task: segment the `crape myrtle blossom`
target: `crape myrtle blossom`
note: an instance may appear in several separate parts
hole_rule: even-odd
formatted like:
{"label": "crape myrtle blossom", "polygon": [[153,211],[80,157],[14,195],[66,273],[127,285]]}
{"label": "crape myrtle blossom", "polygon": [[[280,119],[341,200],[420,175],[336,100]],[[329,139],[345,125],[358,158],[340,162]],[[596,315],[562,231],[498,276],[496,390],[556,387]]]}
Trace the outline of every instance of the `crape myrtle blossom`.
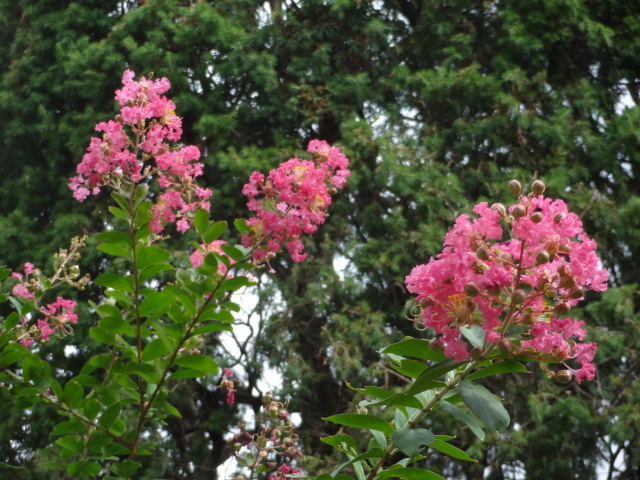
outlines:
{"label": "crape myrtle blossom", "polygon": [[342,188],[349,174],[347,158],[341,152],[339,148],[331,147],[325,141],[313,140],[309,143],[308,151],[314,155],[313,161],[294,158],[283,163],[266,176],[259,172],[253,172],[243,188],[243,193],[248,199],[248,208],[256,213],[256,217],[248,220],[247,225],[251,228],[251,232],[244,235],[241,240],[243,246],[254,249],[252,254],[255,262],[267,260],[279,251],[282,243],[286,245],[293,261],[300,262],[308,256],[302,252],[304,248],[299,235],[315,232],[326,216],[325,210],[331,204],[331,195],[335,194],[338,188]]}
{"label": "crape myrtle blossom", "polygon": [[[203,263],[206,255],[210,252],[214,252],[219,255],[227,257],[221,248],[227,242],[220,240],[216,240],[207,245],[203,244],[200,245],[203,250],[197,249],[189,256],[193,268],[199,268]],[[218,273],[226,276],[228,273],[228,267],[224,263],[220,262],[218,265]],[[226,257],[229,261],[230,265],[237,263],[232,258]]]}
{"label": "crape myrtle blossom", "polygon": [[[152,220],[149,228],[155,233],[160,233],[166,223],[176,223],[177,230],[183,232],[189,229],[193,212],[199,209],[210,209],[208,200],[212,193],[209,189],[201,188],[193,184],[195,178],[202,175],[202,165],[199,161],[200,152],[196,146],[171,146],[166,141],[178,142],[183,134],[181,120],[175,113],[175,104],[162,95],[171,87],[167,78],[151,81],[144,77],[135,82],[133,72],[128,70],[123,73],[123,88],[116,92],[115,99],[122,108],[115,121],[103,122],[96,125],[96,131],[103,133],[101,138],[92,138],[88,150],[77,169],[78,175],[70,179],[69,187],[77,200],[83,201],[90,195],[99,194],[101,186],[110,186],[117,191],[128,189],[148,176],[157,175],[160,188],[166,191],[159,194],[159,200],[152,208]],[[153,158],[155,165],[150,163]]]}
{"label": "crape myrtle blossom", "polygon": [[[470,351],[460,333],[460,327],[475,325],[485,330],[485,348],[497,346],[513,355],[523,353],[564,363],[578,381],[594,379],[595,370],[592,364],[596,346],[592,343],[578,343],[585,338],[584,322],[566,317],[572,306],[581,300],[586,290],[606,291],[608,275],[601,267],[595,252],[596,244],[584,234],[579,217],[568,210],[564,202],[543,197],[544,184],[537,180],[532,187],[533,193],[527,196],[519,195],[519,201],[508,209],[497,203],[490,208],[485,201],[474,207],[475,219],[461,214],[446,236],[442,253],[424,265],[416,266],[406,280],[407,289],[416,295],[421,308],[418,317],[424,326],[433,329],[438,336],[431,343],[459,362],[482,353]],[[517,326],[524,339],[519,341],[509,339],[511,326]],[[510,189],[520,195],[520,184],[511,182]],[[571,368],[574,363],[580,364],[580,368]]]}

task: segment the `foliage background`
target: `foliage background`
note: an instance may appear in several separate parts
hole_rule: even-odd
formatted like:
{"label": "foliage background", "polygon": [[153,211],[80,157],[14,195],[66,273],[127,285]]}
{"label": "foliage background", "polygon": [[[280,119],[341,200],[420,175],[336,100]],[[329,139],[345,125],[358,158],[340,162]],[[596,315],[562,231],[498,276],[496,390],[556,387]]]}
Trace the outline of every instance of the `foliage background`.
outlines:
{"label": "foliage background", "polygon": [[[302,415],[301,429],[311,472],[320,473],[330,460],[318,437],[330,433],[321,418],[347,410],[357,399],[344,383],[403,385],[380,361],[379,349],[417,331],[405,318],[412,305],[402,283],[412,267],[439,252],[443,236],[455,218],[481,200],[509,202],[506,182],[515,177],[527,185],[534,177],[545,180],[549,195],[563,198],[582,219],[611,274],[611,289],[602,296],[590,295],[578,314],[588,322],[590,340],[599,341],[597,381],[581,385],[555,385],[533,367],[531,375],[513,374],[487,386],[506,399],[514,429],[481,445],[462,429],[458,444],[481,461],[463,465],[434,455],[429,467],[451,479],[592,479],[599,467],[612,479],[636,479],[640,474],[640,420],[638,282],[640,271],[639,127],[640,117],[640,3],[615,0],[500,0],[338,0],[334,1],[174,0],[0,0],[0,263],[17,269],[25,260],[41,265],[73,235],[98,233],[104,226],[105,197],[75,203],[66,185],[87,146],[94,124],[114,115],[113,95],[124,69],[170,79],[173,86],[169,93],[185,123],[184,142],[199,145],[207,166],[204,182],[215,191],[213,217],[229,220],[246,215],[240,186],[254,169],[269,170],[317,137],[338,144],[351,157],[353,174],[346,192],[337,196],[328,223],[307,242],[308,261],[294,266],[283,256],[274,262],[275,278],[262,281],[261,298],[254,314],[262,328],[237,359],[224,352],[229,338],[212,339],[211,353],[230,366],[239,361],[246,367],[238,402],[257,410],[260,396],[256,385],[266,363],[278,369],[286,379],[279,396],[292,396],[292,409]],[[148,460],[142,478],[214,479],[215,469],[227,456],[223,437],[237,419],[213,386],[194,383],[175,397],[184,418],[169,424],[158,456]],[[27,467],[23,478],[52,478],[41,467],[55,414],[42,408],[26,414],[4,405],[0,412],[0,462]],[[53,343],[46,352],[69,378],[96,349],[87,336],[93,317],[88,310],[72,338]],[[96,276],[105,264],[94,251],[85,257],[85,269]],[[343,281],[333,262],[340,256],[348,262]],[[80,346],[73,355],[64,355],[64,344],[70,340]],[[98,289],[86,292],[88,298],[100,299]]]}

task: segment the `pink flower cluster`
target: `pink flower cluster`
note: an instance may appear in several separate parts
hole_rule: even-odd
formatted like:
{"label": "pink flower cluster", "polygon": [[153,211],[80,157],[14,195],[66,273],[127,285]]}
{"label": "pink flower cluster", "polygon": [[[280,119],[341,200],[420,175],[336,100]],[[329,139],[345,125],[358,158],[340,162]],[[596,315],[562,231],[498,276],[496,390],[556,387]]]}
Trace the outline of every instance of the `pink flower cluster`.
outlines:
{"label": "pink flower cluster", "polygon": [[242,237],[241,242],[247,248],[257,247],[252,252],[254,260],[260,262],[279,251],[281,243],[285,243],[292,259],[296,262],[302,262],[307,255],[302,253],[304,248],[299,235],[315,232],[319,224],[323,223],[326,215],[324,211],[331,204],[331,195],[344,185],[350,173],[348,169],[348,159],[341,153],[340,149],[331,147],[325,141],[313,140],[309,143],[308,151],[314,154],[314,161],[293,158],[285,162],[265,176],[258,172],[253,172],[242,191],[248,198],[248,208],[256,213],[256,217],[246,221],[253,231]]}
{"label": "pink flower cluster", "polygon": [[[12,289],[12,293],[14,296],[23,298],[27,300],[31,300],[35,298],[33,291],[35,287],[29,280],[29,275],[33,274],[35,269],[33,264],[26,262],[24,268],[24,272],[26,276],[25,282],[16,284]],[[19,280],[23,280],[23,275],[14,271],[10,276]]]}
{"label": "pink flower cluster", "polygon": [[[38,309],[45,317],[36,321],[36,325],[27,330],[22,336],[20,343],[26,347],[31,347],[36,341],[41,342],[49,341],[51,335],[56,334],[65,335],[71,333],[67,326],[68,323],[77,323],[77,316],[73,311],[77,303],[58,296],[56,301],[42,308]],[[25,319],[23,325],[29,321]]]}
{"label": "pink flower cluster", "polygon": [[221,386],[227,389],[227,396],[226,403],[230,405],[235,404],[235,394],[237,390],[234,387],[234,382],[231,378],[233,375],[232,369],[224,368],[223,373],[223,378]]}
{"label": "pink flower cluster", "polygon": [[[592,362],[596,344],[579,344],[585,337],[584,322],[564,317],[583,296],[585,290],[606,291],[608,275],[601,267],[595,252],[596,244],[584,234],[580,218],[569,212],[564,201],[530,195],[520,197],[519,202],[511,206],[508,213],[504,206],[497,204],[490,209],[485,201],[475,207],[476,220],[462,214],[445,238],[443,252],[424,265],[416,266],[406,280],[407,289],[417,295],[421,310],[419,317],[424,326],[431,328],[439,335],[434,344],[443,347],[445,355],[459,361],[469,358],[468,344],[461,338],[460,327],[476,325],[485,330],[485,346],[497,344],[512,354],[547,355],[560,362],[575,361],[582,365],[579,369],[571,369],[577,381],[594,378],[595,372]],[[510,342],[508,326],[524,327],[526,340]],[[504,234],[501,220],[511,229],[510,240],[502,241]]]}
{"label": "pink flower cluster", "polygon": [[[202,250],[198,249],[193,252],[190,256],[190,260],[193,268],[198,268],[203,264],[206,254],[210,252],[214,252],[222,256],[226,256],[226,254],[222,251],[221,246],[227,243],[221,240],[216,240],[207,245],[201,244]],[[218,273],[222,275],[227,275],[229,268],[223,263],[218,263]],[[231,265],[236,264],[235,260],[227,257]]]}
{"label": "pink flower cluster", "polygon": [[[101,186],[110,186],[118,190],[139,182],[145,177],[155,173],[159,175],[158,183],[162,189],[167,189],[152,209],[153,219],[149,227],[156,234],[163,230],[163,223],[177,222],[178,231],[187,231],[190,225],[190,213],[200,208],[210,209],[208,200],[212,193],[209,189],[199,188],[192,183],[196,177],[202,175],[202,164],[198,162],[200,151],[194,146],[172,148],[164,140],[178,142],[182,135],[181,119],[175,115],[175,104],[162,95],[171,87],[167,78],[153,81],[143,78],[135,82],[133,71],[126,70],[123,76],[123,88],[117,91],[115,98],[122,108],[115,121],[103,122],[96,125],[96,131],[103,132],[102,138],[92,138],[89,148],[77,170],[78,175],[70,179],[69,186],[77,200],[82,201],[92,194],[98,194]],[[149,167],[143,170],[144,162],[155,157],[155,168]],[[133,135],[133,139],[127,134],[128,130]]]}

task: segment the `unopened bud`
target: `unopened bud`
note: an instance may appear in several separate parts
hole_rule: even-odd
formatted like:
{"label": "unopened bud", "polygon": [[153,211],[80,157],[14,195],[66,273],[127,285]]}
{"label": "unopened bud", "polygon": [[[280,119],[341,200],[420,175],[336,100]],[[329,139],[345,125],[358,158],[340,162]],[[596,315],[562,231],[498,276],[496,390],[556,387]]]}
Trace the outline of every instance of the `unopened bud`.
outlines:
{"label": "unopened bud", "polygon": [[479,260],[487,260],[490,258],[490,254],[488,249],[483,247],[477,249],[476,254]]}
{"label": "unopened bud", "polygon": [[564,243],[559,245],[559,252],[566,253],[567,253],[570,251],[570,247],[568,244]]}
{"label": "unopened bud", "polygon": [[565,217],[565,214],[561,212],[557,212],[553,217],[553,221],[556,225],[557,224]]}
{"label": "unopened bud", "polygon": [[335,187],[331,187],[327,189],[327,193],[330,195],[335,195],[337,193],[337,189]]}
{"label": "unopened bud", "polygon": [[523,325],[530,326],[536,323],[536,317],[535,317],[532,315],[526,315],[522,318],[521,322]]}
{"label": "unopened bud", "polygon": [[499,213],[499,214],[501,218],[505,218],[507,216],[507,212],[505,207],[503,204],[499,203],[494,203],[491,207],[492,210],[494,210]]}
{"label": "unopened bud", "polygon": [[550,260],[549,253],[545,250],[540,250],[536,256],[536,261],[537,265],[541,265],[546,263]]}
{"label": "unopened bud", "polygon": [[513,208],[512,213],[514,217],[516,220],[526,215],[526,209],[523,205],[519,204],[520,205],[517,205]]}
{"label": "unopened bud", "polygon": [[543,214],[540,212],[535,212],[530,215],[531,222],[536,223],[536,224],[541,222],[543,218]]}
{"label": "unopened bud", "polygon": [[564,302],[560,302],[553,309],[555,313],[562,315],[569,313],[571,309],[570,305]]}
{"label": "unopened bud", "polygon": [[505,338],[503,338],[498,341],[498,348],[503,354],[507,355],[511,353],[515,347],[515,345],[510,341]]}
{"label": "unopened bud", "polygon": [[522,289],[518,289],[513,292],[511,299],[511,303],[517,305],[522,304],[525,300],[527,296],[526,292]]}
{"label": "unopened bud", "polygon": [[472,361],[476,361],[480,359],[482,355],[482,351],[480,348],[476,347],[472,349],[469,354]]}
{"label": "unopened bud", "polygon": [[567,370],[561,370],[554,374],[553,378],[560,383],[564,384],[568,384],[572,379],[573,375],[571,371]]}
{"label": "unopened bud", "polygon": [[509,190],[515,195],[520,195],[522,191],[522,188],[520,182],[516,180],[511,180],[508,185]]}
{"label": "unopened bud", "polygon": [[420,308],[423,309],[434,305],[434,303],[431,299],[427,298],[422,300],[419,303]]}
{"label": "unopened bud", "polygon": [[471,297],[475,297],[480,293],[480,289],[479,288],[475,282],[468,282],[464,287],[464,292],[467,296]]}
{"label": "unopened bud", "polygon": [[572,270],[570,266],[565,263],[561,263],[558,267],[557,271],[560,276],[565,276],[570,275],[572,274]]}
{"label": "unopened bud", "polygon": [[565,276],[560,278],[559,286],[562,288],[569,289],[575,286],[576,285],[575,280],[572,276]]}
{"label": "unopened bud", "polygon": [[574,286],[570,291],[568,295],[569,298],[574,299],[581,299],[584,295],[584,291],[581,287],[577,286]]}
{"label": "unopened bud", "polygon": [[292,187],[293,192],[296,193],[299,191],[301,184],[300,182],[295,182]]}
{"label": "unopened bud", "polygon": [[540,195],[545,191],[546,187],[544,183],[540,180],[537,180],[533,182],[532,187],[532,193],[536,196]]}
{"label": "unopened bud", "polygon": [[502,252],[501,254],[500,252],[499,258],[501,261],[508,264],[512,264],[514,260],[514,259],[513,255],[507,252]]}
{"label": "unopened bud", "polygon": [[436,352],[444,350],[444,346],[441,341],[440,338],[434,338],[429,342],[429,346],[431,350]]}

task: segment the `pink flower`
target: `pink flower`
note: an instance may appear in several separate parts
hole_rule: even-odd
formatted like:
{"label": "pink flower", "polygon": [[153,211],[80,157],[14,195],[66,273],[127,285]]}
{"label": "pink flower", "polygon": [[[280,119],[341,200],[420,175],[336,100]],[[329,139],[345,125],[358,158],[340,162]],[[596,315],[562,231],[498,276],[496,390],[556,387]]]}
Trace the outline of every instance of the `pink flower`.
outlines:
{"label": "pink flower", "polygon": [[[201,266],[207,253],[210,252],[214,252],[219,255],[226,257],[227,256],[221,248],[221,246],[227,243],[221,240],[216,240],[207,245],[200,245],[204,249],[202,250],[197,249],[191,254],[190,259],[193,268],[197,268]],[[228,267],[224,263],[220,262],[218,265],[218,273],[222,275],[227,275],[228,271]],[[231,265],[237,263],[232,259],[227,257],[228,259]],[[227,372],[228,368],[224,370]]]}
{"label": "pink flower", "polygon": [[314,140],[309,145],[309,152],[314,153],[314,161],[290,159],[271,171],[267,177],[258,172],[253,172],[243,188],[243,193],[248,199],[248,208],[256,213],[256,217],[246,222],[253,230],[242,237],[241,243],[248,248],[255,248],[252,254],[255,262],[262,261],[279,250],[279,245],[285,243],[293,261],[301,262],[307,257],[303,252],[304,247],[299,237],[303,234],[315,232],[320,224],[324,222],[326,208],[331,204],[331,195],[338,188],[342,187],[349,174],[347,169],[348,161],[338,148],[332,148],[324,141]]}
{"label": "pink flower", "polygon": [[[529,196],[520,198],[519,202],[508,209],[515,217],[502,219],[512,226],[510,235],[504,235],[499,207],[491,208],[484,202],[475,207],[476,219],[461,214],[446,236],[442,252],[426,264],[415,267],[406,279],[407,290],[417,295],[421,310],[419,318],[425,326],[431,328],[439,335],[446,355],[458,361],[468,358],[467,345],[460,335],[460,327],[474,325],[484,329],[486,342],[496,344],[502,339],[504,313],[508,310],[517,292],[520,297],[509,319],[509,324],[530,325],[527,337],[519,343],[526,352],[552,356],[562,361],[572,360],[582,364],[581,370],[574,370],[576,381],[593,378],[594,370],[591,364],[596,345],[575,343],[585,338],[584,322],[568,318],[559,318],[557,314],[566,314],[581,298],[585,290],[602,291],[606,289],[607,273],[601,267],[595,252],[595,243],[584,234],[579,218],[567,210],[566,204],[560,200]],[[516,283],[516,279],[527,284],[532,290],[528,295]],[[503,237],[512,239],[501,243]]]}

